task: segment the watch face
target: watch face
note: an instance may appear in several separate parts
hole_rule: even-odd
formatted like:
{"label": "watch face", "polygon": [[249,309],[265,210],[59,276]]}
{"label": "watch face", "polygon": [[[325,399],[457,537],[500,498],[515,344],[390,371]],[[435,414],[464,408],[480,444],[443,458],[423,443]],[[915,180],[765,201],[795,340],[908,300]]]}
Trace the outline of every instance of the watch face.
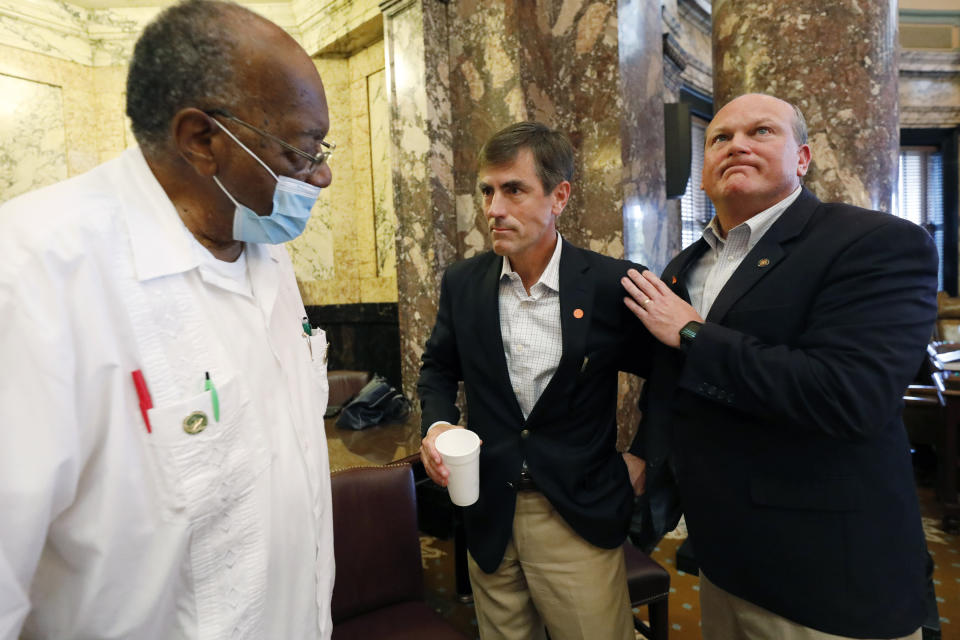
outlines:
{"label": "watch face", "polygon": [[702,324],[695,321],[690,321],[680,331],[681,340],[689,342],[695,338]]}

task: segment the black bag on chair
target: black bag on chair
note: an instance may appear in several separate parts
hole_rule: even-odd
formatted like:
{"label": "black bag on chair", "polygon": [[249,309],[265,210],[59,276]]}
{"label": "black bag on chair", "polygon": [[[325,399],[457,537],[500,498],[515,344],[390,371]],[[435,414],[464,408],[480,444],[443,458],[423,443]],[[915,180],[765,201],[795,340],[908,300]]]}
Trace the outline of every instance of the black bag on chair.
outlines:
{"label": "black bag on chair", "polygon": [[400,392],[390,385],[388,381],[382,376],[375,374],[372,378],[358,393],[354,398],[344,405],[336,422],[336,426],[350,429],[359,430],[385,422],[401,422],[407,418],[411,409],[411,405],[408,399]]}

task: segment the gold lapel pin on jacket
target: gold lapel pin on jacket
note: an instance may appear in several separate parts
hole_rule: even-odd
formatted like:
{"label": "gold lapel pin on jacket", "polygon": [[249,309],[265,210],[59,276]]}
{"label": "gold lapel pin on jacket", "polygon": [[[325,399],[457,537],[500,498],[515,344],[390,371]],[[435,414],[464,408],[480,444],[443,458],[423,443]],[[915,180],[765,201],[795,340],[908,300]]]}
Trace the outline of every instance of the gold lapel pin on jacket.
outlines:
{"label": "gold lapel pin on jacket", "polygon": [[761,268],[766,267],[770,265],[770,260],[767,258],[762,258],[757,262],[757,266]]}
{"label": "gold lapel pin on jacket", "polygon": [[672,276],[671,280],[671,284],[677,284],[677,280],[678,281],[676,276]]}
{"label": "gold lapel pin on jacket", "polygon": [[583,318],[584,314],[583,310],[579,308],[575,308],[577,309],[574,309],[573,314],[574,318],[579,319]]}

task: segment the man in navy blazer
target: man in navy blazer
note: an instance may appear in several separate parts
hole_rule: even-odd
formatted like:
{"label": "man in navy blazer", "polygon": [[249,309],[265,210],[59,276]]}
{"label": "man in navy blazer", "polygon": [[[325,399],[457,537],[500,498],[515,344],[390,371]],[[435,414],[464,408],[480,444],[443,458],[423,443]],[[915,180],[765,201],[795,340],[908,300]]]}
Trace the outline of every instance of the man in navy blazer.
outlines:
{"label": "man in navy blazer", "polygon": [[924,543],[907,438],[901,419],[903,391],[920,366],[936,314],[937,253],[926,231],[894,216],[842,204],[824,204],[800,184],[811,160],[802,113],[790,104],[765,94],[739,96],[721,109],[707,128],[702,184],[717,210],[702,238],[678,255],[660,277],[632,270],[624,281],[627,305],[660,342],[643,400],[643,422],[633,451],[646,459],[649,493],[676,480],[701,576],[702,631],[705,639],[764,638],[918,638],[925,613]]}
{"label": "man in navy blazer", "polygon": [[493,136],[480,152],[479,185],[494,250],[451,265],[443,275],[436,322],[423,354],[418,388],[422,409],[423,438],[421,452],[426,472],[444,486],[449,473],[434,445],[437,435],[459,426],[460,413],[455,404],[459,380],[464,382],[468,414],[467,426],[481,437],[479,501],[464,509],[470,573],[480,634],[484,640],[544,638],[544,625],[554,640],[632,639],[634,634],[622,554],[636,487],[642,486],[642,461],[616,451],[618,370],[644,373],[654,344],[650,335],[622,303],[621,277],[634,265],[573,246],[558,235],[554,222],[569,201],[574,160],[572,147],[563,135],[538,123],[515,123]]}

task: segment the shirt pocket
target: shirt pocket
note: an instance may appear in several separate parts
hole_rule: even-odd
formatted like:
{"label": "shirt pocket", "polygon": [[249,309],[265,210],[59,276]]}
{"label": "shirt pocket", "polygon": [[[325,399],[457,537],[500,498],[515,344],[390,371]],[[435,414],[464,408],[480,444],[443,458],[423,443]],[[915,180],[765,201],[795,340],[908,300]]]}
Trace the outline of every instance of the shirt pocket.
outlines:
{"label": "shirt pocket", "polygon": [[240,391],[236,377],[217,385],[219,420],[215,416],[213,394],[208,390],[178,402],[149,409],[152,431],[147,438],[162,507],[167,518],[197,521],[220,511],[251,490],[257,478],[270,464],[269,449],[265,438],[248,417],[246,394]]}

